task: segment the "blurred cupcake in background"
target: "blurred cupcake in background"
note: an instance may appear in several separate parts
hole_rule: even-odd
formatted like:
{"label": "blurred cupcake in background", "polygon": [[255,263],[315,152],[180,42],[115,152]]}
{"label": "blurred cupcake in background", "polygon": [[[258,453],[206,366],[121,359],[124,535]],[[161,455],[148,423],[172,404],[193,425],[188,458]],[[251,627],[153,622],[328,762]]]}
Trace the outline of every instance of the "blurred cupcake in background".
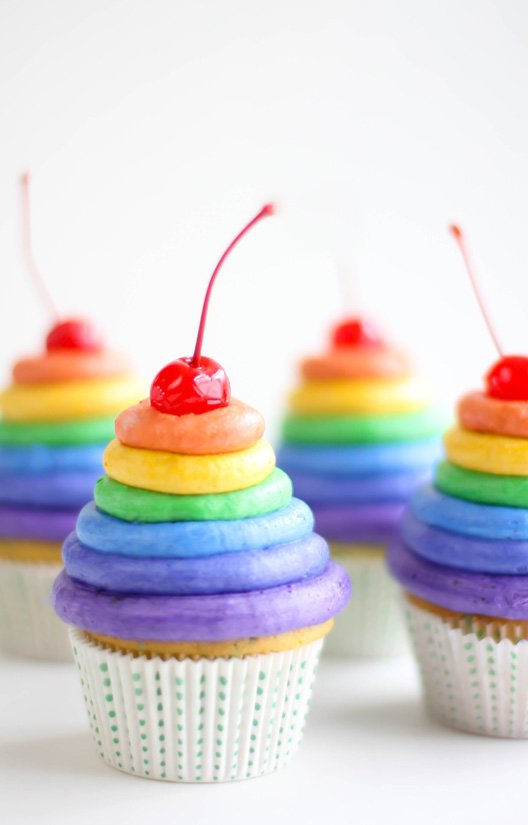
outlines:
{"label": "blurred cupcake in background", "polygon": [[353,582],[354,594],[347,607],[336,621],[336,626],[326,648],[337,655],[374,657],[395,655],[406,650],[406,638],[395,587],[385,569],[384,559],[386,544],[393,534],[409,495],[431,472],[441,453],[440,434],[444,418],[442,411],[433,403],[428,388],[414,373],[406,354],[385,342],[373,324],[359,318],[349,318],[332,330],[330,347],[320,355],[304,359],[300,365],[300,384],[290,396],[288,414],[283,423],[279,462],[292,479],[295,494],[307,501],[314,512],[316,528],[330,543],[332,555],[344,566]]}
{"label": "blurred cupcake in background", "polygon": [[[62,567],[61,543],[74,526],[79,509],[90,499],[94,483],[101,474],[104,448],[113,433],[114,418],[124,405],[139,400],[144,387],[131,373],[127,359],[107,349],[92,324],[85,320],[58,320],[47,336],[44,351],[36,356],[22,358],[13,366],[11,383],[0,395],[0,646],[10,653],[44,659],[71,659],[66,632],[49,605],[51,585]],[[29,245],[31,268],[54,315],[56,311],[34,264]],[[28,234],[28,177],[22,179],[25,209],[24,228]]]}

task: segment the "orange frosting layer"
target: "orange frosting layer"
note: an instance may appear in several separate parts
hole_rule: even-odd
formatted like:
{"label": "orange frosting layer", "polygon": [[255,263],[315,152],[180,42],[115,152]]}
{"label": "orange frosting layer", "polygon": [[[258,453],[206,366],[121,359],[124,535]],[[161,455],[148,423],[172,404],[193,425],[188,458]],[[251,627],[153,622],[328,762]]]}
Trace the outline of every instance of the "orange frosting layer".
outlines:
{"label": "orange frosting layer", "polygon": [[308,358],[301,362],[301,375],[308,380],[347,379],[385,377],[396,377],[410,374],[411,368],[409,360],[402,352],[389,347],[371,348],[335,348],[322,355]]}
{"label": "orange frosting layer", "polygon": [[23,385],[64,382],[95,378],[102,378],[128,374],[130,367],[128,360],[122,355],[114,352],[104,351],[97,353],[85,353],[64,350],[21,359],[14,365],[12,372],[14,383]]}
{"label": "orange frosting layer", "polygon": [[151,406],[147,399],[127,409],[118,416],[115,426],[116,435],[120,442],[128,446],[150,450],[192,455],[212,455],[240,451],[253,446],[262,437],[265,427],[264,419],[258,411],[238,400],[232,399],[230,405],[199,415],[190,414],[179,416],[162,413]]}
{"label": "orange frosting layer", "polygon": [[461,426],[466,430],[524,438],[528,438],[528,401],[508,401],[492,398],[479,391],[468,393],[461,398],[458,404],[458,415]]}

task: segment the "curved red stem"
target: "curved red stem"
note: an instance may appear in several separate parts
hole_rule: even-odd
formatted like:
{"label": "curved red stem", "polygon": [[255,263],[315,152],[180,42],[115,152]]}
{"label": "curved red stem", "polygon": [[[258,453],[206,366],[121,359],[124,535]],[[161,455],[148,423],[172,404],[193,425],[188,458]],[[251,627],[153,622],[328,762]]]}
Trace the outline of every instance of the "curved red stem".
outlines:
{"label": "curved red stem", "polygon": [[55,303],[38,266],[34,254],[32,236],[31,203],[30,190],[30,173],[27,171],[20,176],[21,192],[21,227],[22,245],[29,271],[43,299],[51,313],[56,318],[60,317]]}
{"label": "curved red stem", "polygon": [[208,285],[205,296],[192,361],[192,366],[197,367],[200,359],[207,315],[211,294],[216,278],[225,260],[244,235],[257,223],[262,219],[275,213],[275,208],[273,204],[269,203],[264,206],[243,228],[236,236],[226,249],[220,258],[213,272]]}
{"label": "curved red stem", "polygon": [[477,278],[467,249],[467,245],[463,231],[458,225],[452,224],[449,229],[459,248],[472,286],[483,317],[494,344],[500,356],[503,357],[503,351],[483,298],[481,294]]}

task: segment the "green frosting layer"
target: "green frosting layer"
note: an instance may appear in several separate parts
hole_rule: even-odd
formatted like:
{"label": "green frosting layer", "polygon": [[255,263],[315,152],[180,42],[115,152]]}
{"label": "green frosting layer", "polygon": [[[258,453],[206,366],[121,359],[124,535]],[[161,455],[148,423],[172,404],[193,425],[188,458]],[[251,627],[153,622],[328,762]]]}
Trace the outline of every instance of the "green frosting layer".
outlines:
{"label": "green frosting layer", "polygon": [[335,444],[377,443],[407,441],[426,439],[439,434],[447,424],[447,417],[444,411],[437,407],[430,407],[411,413],[383,415],[352,415],[327,417],[290,415],[283,422],[283,438],[286,443]]}
{"label": "green frosting layer", "polygon": [[114,427],[115,417],[110,417],[82,420],[72,420],[60,422],[38,423],[24,423],[8,421],[0,419],[0,445],[19,446],[41,444],[56,446],[64,446],[103,443],[110,441],[114,436]]}
{"label": "green frosting layer", "polygon": [[276,468],[265,480],[257,485],[239,491],[216,494],[190,495],[175,495],[160,493],[124,485],[106,476],[99,479],[95,486],[94,497],[97,507],[108,514],[125,521],[147,523],[185,521],[230,520],[247,518],[265,514],[286,506],[292,498],[292,484],[288,476],[281,470]]}
{"label": "green frosting layer", "polygon": [[435,476],[435,486],[442,492],[449,495],[477,503],[513,507],[528,508],[528,477],[500,475],[476,472],[462,468],[447,461],[443,461],[438,467]]}

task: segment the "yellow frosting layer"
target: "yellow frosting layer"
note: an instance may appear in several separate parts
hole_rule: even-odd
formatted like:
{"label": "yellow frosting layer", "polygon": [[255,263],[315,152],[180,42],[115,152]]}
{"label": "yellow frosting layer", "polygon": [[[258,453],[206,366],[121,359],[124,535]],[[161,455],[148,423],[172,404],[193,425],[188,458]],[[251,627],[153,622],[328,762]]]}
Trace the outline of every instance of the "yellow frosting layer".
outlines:
{"label": "yellow frosting layer", "polygon": [[503,475],[528,476],[528,439],[480,433],[475,432],[456,427],[448,431],[444,438],[444,443],[447,456],[452,463],[461,467],[479,472]]}
{"label": "yellow frosting layer", "polygon": [[229,492],[244,489],[259,483],[269,476],[275,465],[275,455],[270,443],[260,439],[254,446],[237,452],[212,455],[188,455],[128,447],[113,439],[105,451],[103,463],[109,477],[126,485],[169,494],[203,494]]}
{"label": "yellow frosting layer", "polygon": [[185,642],[131,641],[109,636],[83,631],[88,640],[116,651],[130,653],[135,656],[186,658],[214,658],[243,657],[292,650],[322,638],[333,628],[334,620],[332,619],[322,624],[308,627],[282,634],[264,637],[245,638],[221,642]]}
{"label": "yellow frosting layer", "polygon": [[21,539],[0,539],[0,559],[12,561],[31,563],[40,563],[53,564],[62,563],[62,547],[61,543]]}
{"label": "yellow frosting layer", "polygon": [[420,379],[413,377],[405,378],[382,378],[351,380],[330,380],[308,381],[293,393],[290,399],[291,408],[295,413],[319,415],[366,413],[376,414],[409,412],[424,408],[431,402],[430,396]]}
{"label": "yellow frosting layer", "polygon": [[142,382],[131,376],[117,377],[64,382],[55,384],[29,385],[12,385],[0,394],[0,408],[6,420],[21,422],[61,421],[71,419],[95,418],[114,414],[118,411],[138,401],[144,394],[145,387]]}

